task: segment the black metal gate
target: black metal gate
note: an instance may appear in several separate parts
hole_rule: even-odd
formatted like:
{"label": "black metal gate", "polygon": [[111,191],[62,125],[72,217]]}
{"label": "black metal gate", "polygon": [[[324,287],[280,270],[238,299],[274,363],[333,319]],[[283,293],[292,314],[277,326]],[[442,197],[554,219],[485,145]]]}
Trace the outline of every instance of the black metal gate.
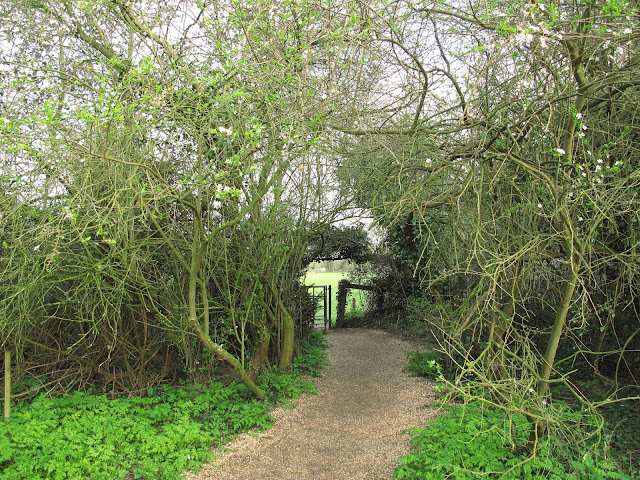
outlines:
{"label": "black metal gate", "polygon": [[[311,290],[311,295],[314,303],[317,307],[314,316],[314,328],[319,329],[324,328],[325,332],[331,326],[332,294],[332,289],[331,285],[313,285],[307,286],[307,290]],[[319,301],[321,298],[321,306]]]}

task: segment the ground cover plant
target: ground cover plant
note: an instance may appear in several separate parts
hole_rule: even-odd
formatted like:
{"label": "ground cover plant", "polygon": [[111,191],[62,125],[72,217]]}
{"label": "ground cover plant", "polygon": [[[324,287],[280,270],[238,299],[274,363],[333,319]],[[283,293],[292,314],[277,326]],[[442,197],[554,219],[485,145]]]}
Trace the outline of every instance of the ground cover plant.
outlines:
{"label": "ground cover plant", "polygon": [[327,355],[325,350],[329,348],[330,344],[325,335],[319,331],[315,330],[309,333],[309,340],[300,343],[301,354],[294,359],[292,366],[296,373],[300,373],[305,376],[315,377],[319,377],[323,368],[329,364]]}
{"label": "ground cover plant", "polygon": [[197,470],[201,464],[213,458],[211,447],[220,446],[236,434],[252,429],[267,429],[272,421],[268,411],[275,403],[297,398],[302,394],[315,391],[313,384],[302,379],[302,375],[317,375],[326,362],[326,341],[322,332],[312,332],[310,340],[301,344],[301,354],[295,360],[295,367],[287,372],[264,375],[259,382],[267,394],[267,401],[254,399],[242,384],[214,382],[208,385],[168,386],[150,388],[146,397],[108,399],[104,394],[76,392],[62,398],[51,398],[41,395],[30,404],[20,404],[9,419],[0,423],[0,476],[3,480],[34,479],[114,479],[128,477],[147,479],[176,479],[187,469]]}
{"label": "ground cover plant", "polygon": [[[412,431],[413,452],[401,459],[402,465],[398,467],[394,475],[394,479],[431,480],[440,480],[444,478],[459,480],[473,480],[478,478],[516,480],[525,478],[557,480],[575,479],[580,480],[631,480],[630,476],[619,471],[619,467],[609,459],[603,456],[597,445],[590,445],[591,449],[577,448],[551,434],[540,444],[536,455],[528,456],[526,450],[514,448],[513,440],[525,442],[530,426],[523,414],[509,415],[502,410],[486,406],[477,401],[464,406],[450,406],[445,409],[446,413],[436,418],[425,428],[417,428]],[[565,404],[554,408],[566,408]]]}
{"label": "ground cover plant", "polygon": [[413,375],[436,379],[442,374],[443,355],[438,352],[407,352],[408,363],[406,370]]}
{"label": "ground cover plant", "polygon": [[608,405],[602,409],[602,413],[605,420],[605,440],[610,447],[611,453],[623,470],[627,472],[634,478],[640,478],[640,407],[637,402],[622,402],[622,403]]}

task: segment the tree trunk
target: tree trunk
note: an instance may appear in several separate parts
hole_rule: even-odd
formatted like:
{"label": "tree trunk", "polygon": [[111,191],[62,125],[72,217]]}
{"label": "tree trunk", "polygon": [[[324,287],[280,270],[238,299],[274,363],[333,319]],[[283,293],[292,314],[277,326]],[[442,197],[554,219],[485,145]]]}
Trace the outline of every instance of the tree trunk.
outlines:
{"label": "tree trunk", "polygon": [[501,381],[506,379],[508,375],[504,351],[505,347],[505,338],[512,322],[515,311],[516,300],[519,278],[519,268],[516,268],[510,281],[510,289],[498,303],[498,307],[493,314],[493,319],[488,343],[489,355],[487,358],[488,363],[486,367],[487,372],[491,372],[493,376],[493,380]]}
{"label": "tree trunk", "polygon": [[[189,314],[189,322],[205,348],[212,352],[221,359],[228,362],[234,369],[242,382],[254,396],[260,399],[265,399],[265,392],[257,386],[250,378],[240,361],[222,347],[211,340],[210,336],[206,334],[198,321],[197,314],[197,293],[198,275],[201,264],[203,248],[199,248],[198,243],[195,238],[192,250],[192,255],[188,296]],[[206,289],[202,294],[206,294]]]}
{"label": "tree trunk", "polygon": [[250,360],[251,368],[249,376],[254,382],[257,377],[260,367],[267,362],[271,336],[266,329],[261,332],[261,338],[257,346],[252,355]]}
{"label": "tree trunk", "polygon": [[7,348],[4,353],[5,367],[5,375],[4,392],[5,396],[4,401],[4,418],[7,419],[10,417],[11,409],[11,353]]}
{"label": "tree trunk", "polygon": [[[558,348],[560,340],[577,283],[579,268],[579,261],[576,253],[570,250],[570,261],[568,274],[559,305],[550,334],[546,350],[541,365],[537,387],[537,394],[540,399],[548,394],[549,387],[549,382]],[[545,433],[545,424],[540,420],[530,420],[531,424],[531,428],[529,440],[527,448],[530,452],[534,452],[538,441]]]}
{"label": "tree trunk", "polygon": [[278,291],[276,295],[279,309],[281,314],[282,328],[282,342],[278,367],[280,369],[285,369],[291,366],[293,359],[295,340],[295,323],[291,315],[283,303]]}
{"label": "tree trunk", "polygon": [[264,399],[265,395],[264,391],[258,387],[250,377],[246,370],[242,366],[239,360],[219,345],[213,342],[210,337],[206,336],[197,321],[197,319],[192,317],[191,319],[191,323],[199,339],[205,347],[216,355],[222,360],[226,361],[233,367],[241,381],[254,396],[259,399]]}

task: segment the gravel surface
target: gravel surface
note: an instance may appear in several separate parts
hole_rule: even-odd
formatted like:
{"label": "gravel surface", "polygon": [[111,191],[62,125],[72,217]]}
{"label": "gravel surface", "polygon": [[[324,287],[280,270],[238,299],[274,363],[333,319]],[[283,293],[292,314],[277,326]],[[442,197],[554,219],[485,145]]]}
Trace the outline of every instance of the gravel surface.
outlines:
{"label": "gravel surface", "polygon": [[438,413],[428,406],[437,398],[431,382],[407,376],[402,370],[407,365],[406,352],[418,348],[396,336],[378,330],[356,329],[331,330],[328,337],[332,347],[329,351],[330,366],[325,369],[322,377],[313,381],[318,389],[318,395],[306,396],[297,401],[295,408],[278,408],[272,414],[277,420],[270,430],[254,435],[243,435],[227,446],[216,461],[203,467],[198,475],[187,475],[190,480],[260,479],[265,480],[374,480],[391,478],[400,458],[410,451],[410,436],[404,430],[423,424]]}

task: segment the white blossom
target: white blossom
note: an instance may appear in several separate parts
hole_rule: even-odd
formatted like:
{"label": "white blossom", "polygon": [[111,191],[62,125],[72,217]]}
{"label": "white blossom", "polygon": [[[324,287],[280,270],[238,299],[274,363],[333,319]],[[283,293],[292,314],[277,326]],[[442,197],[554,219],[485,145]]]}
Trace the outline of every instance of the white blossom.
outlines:
{"label": "white blossom", "polygon": [[217,129],[222,133],[224,133],[231,136],[232,132],[231,130],[221,126]]}
{"label": "white blossom", "polygon": [[559,148],[556,148],[556,151],[561,154],[563,155],[566,154],[565,150],[561,148],[557,147]]}
{"label": "white blossom", "polygon": [[516,43],[521,45],[524,44],[531,42],[533,39],[533,35],[529,33],[527,33],[521,32],[516,35],[515,40]]}

